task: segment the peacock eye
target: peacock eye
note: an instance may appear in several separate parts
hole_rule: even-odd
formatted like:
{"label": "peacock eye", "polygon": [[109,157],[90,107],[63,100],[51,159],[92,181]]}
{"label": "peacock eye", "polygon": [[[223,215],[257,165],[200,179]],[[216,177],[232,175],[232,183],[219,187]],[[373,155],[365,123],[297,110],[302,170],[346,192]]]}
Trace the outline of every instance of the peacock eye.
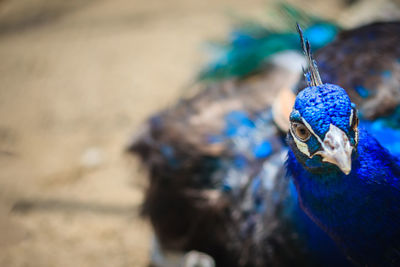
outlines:
{"label": "peacock eye", "polygon": [[297,138],[304,142],[308,140],[310,138],[311,134],[310,132],[304,124],[295,122],[292,122],[291,126],[292,128],[292,132],[295,134]]}

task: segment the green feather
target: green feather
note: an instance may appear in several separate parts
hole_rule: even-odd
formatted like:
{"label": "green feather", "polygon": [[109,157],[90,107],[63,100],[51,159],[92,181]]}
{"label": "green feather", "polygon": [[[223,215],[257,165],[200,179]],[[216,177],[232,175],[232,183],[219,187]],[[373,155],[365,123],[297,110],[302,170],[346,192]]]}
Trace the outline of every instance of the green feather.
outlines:
{"label": "green feather", "polygon": [[280,4],[276,12],[282,20],[280,23],[279,28],[267,25],[263,25],[257,21],[245,20],[238,24],[231,32],[228,40],[224,42],[210,44],[216,53],[214,59],[205,67],[200,72],[198,76],[198,81],[216,81],[231,78],[242,78],[257,72],[261,71],[272,55],[287,50],[295,50],[300,51],[299,46],[299,42],[295,26],[297,21],[305,30],[305,35],[315,50],[325,45],[333,40],[340,28],[333,23],[308,14],[299,9],[287,4]]}

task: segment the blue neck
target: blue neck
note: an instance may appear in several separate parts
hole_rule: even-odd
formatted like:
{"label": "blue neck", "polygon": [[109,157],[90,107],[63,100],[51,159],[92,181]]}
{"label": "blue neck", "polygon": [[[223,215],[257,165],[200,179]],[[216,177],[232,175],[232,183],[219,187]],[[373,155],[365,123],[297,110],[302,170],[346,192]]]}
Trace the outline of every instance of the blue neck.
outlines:
{"label": "blue neck", "polygon": [[360,129],[360,138],[358,148],[358,156],[353,160],[351,173],[347,176],[334,168],[327,169],[325,173],[321,172],[312,173],[304,168],[302,164],[298,162],[293,152],[289,152],[287,163],[289,173],[294,179],[299,196],[300,204],[309,217],[325,231],[356,261],[363,264],[376,265],[382,264],[382,259],[392,259],[397,257],[400,263],[400,255],[395,255],[400,246],[400,169],[398,160],[390,155],[387,150],[380,146],[378,142],[364,131]]}

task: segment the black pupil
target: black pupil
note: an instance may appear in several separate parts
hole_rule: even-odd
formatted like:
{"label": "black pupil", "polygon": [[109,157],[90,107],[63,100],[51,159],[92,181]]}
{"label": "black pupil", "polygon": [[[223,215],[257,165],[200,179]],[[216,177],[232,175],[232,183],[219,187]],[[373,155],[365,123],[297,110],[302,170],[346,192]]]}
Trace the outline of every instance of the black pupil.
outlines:
{"label": "black pupil", "polygon": [[309,133],[305,126],[301,124],[296,123],[292,126],[294,126],[296,134],[300,139],[304,140],[308,138],[309,134]]}

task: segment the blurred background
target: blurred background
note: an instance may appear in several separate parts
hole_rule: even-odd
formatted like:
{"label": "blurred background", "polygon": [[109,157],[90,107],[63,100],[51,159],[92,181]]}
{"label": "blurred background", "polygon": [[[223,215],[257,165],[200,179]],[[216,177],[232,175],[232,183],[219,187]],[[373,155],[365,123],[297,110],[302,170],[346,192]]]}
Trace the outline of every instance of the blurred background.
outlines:
{"label": "blurred background", "polygon": [[[161,108],[173,103],[207,60],[204,44],[207,40],[224,38],[233,24],[235,15],[273,22],[273,16],[268,17],[268,11],[273,2],[265,0],[85,0],[0,0],[0,237],[0,266],[147,266],[151,235],[151,228],[139,215],[143,189],[146,185],[145,173],[140,170],[138,163],[127,159],[124,149],[132,133],[139,131],[142,122],[150,115]],[[324,18],[329,18],[347,27],[387,15],[392,11],[390,1],[313,1],[298,0],[290,2]]]}

